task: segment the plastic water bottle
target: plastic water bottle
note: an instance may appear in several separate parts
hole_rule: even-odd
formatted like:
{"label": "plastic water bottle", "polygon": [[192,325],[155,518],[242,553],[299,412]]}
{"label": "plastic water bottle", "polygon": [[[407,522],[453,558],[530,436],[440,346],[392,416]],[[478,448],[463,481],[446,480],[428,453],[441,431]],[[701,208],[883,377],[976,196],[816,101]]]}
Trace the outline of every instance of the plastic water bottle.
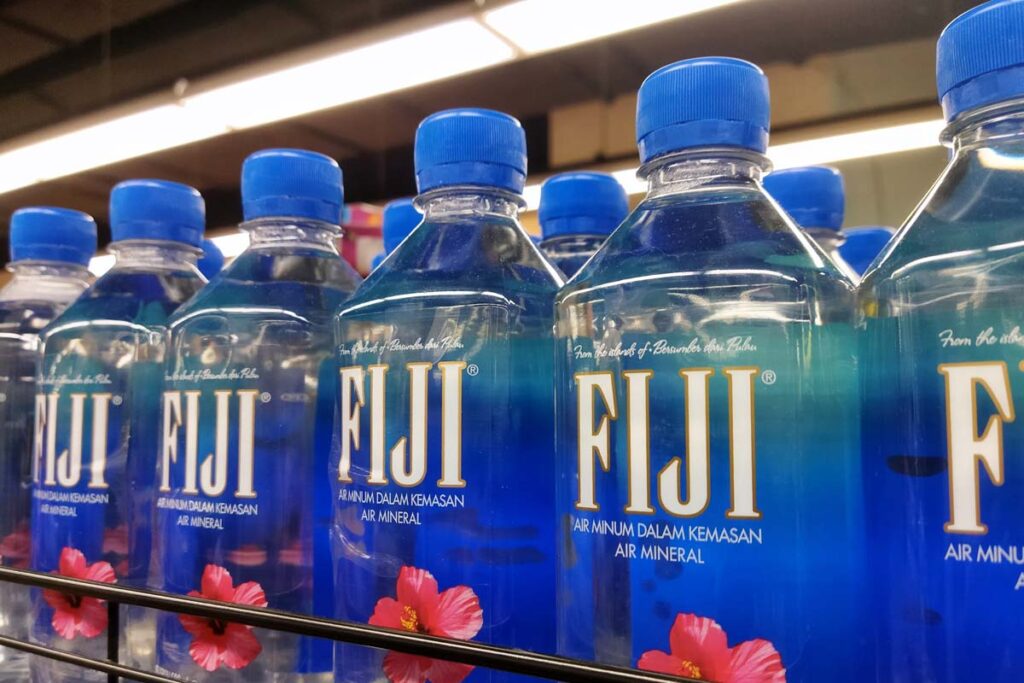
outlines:
{"label": "plastic water bottle", "polygon": [[[525,135],[518,121],[502,113],[477,109],[455,109],[434,114],[421,123],[416,134],[415,163],[423,221],[364,283],[337,317],[337,352],[340,376],[340,453],[335,463],[338,617],[380,626],[546,652],[554,651],[555,540],[551,334],[554,295],[562,282],[518,222],[526,171]],[[337,681],[446,682],[508,680],[506,674],[402,654],[341,645],[337,653]]]}
{"label": "plastic water bottle", "polygon": [[609,174],[590,172],[570,172],[554,175],[542,184],[538,216],[543,235],[541,251],[570,279],[598,249],[628,213],[628,201],[623,187]]}
{"label": "plastic water bottle", "polygon": [[876,594],[869,600],[879,632],[878,681],[1017,683],[1024,675],[1024,459],[1024,426],[1015,418],[1024,398],[1024,317],[1021,306],[1024,284],[1024,1],[984,3],[953,21],[938,39],[937,89],[948,125],[942,139],[952,149],[947,168],[864,277],[860,292],[866,479]]}
{"label": "plastic water bottle", "polygon": [[403,198],[392,201],[385,205],[382,218],[382,233],[385,252],[389,254],[393,252],[420,223],[424,217],[416,207],[412,198]]}
{"label": "plastic water bottle", "polygon": [[892,238],[894,232],[891,228],[880,226],[862,226],[843,231],[845,240],[839,247],[840,256],[853,270],[859,276],[863,275],[871,264]]}
{"label": "plastic water bottle", "polygon": [[843,222],[845,209],[845,191],[843,177],[839,171],[831,167],[814,166],[785,169],[768,174],[764,180],[764,188],[779,204],[790,217],[807,232],[845,275],[855,282],[859,279],[859,274],[843,259],[840,250],[846,238],[840,231]]}
{"label": "plastic water bottle", "polygon": [[371,262],[371,271],[376,270],[385,259],[387,255],[386,251],[381,251],[374,256]]}
{"label": "plastic water bottle", "polygon": [[211,239],[204,239],[202,245],[202,254],[197,264],[200,271],[208,281],[213,279],[223,268],[225,261],[224,255],[218,246]]}
{"label": "plastic water bottle", "polygon": [[[243,228],[249,235],[249,246],[207,287],[169,321],[170,337],[163,396],[156,505],[158,588],[243,604],[330,616],[333,611],[330,541],[331,489],[327,476],[335,415],[335,379],[331,325],[334,312],[361,280],[338,252],[343,191],[341,170],[332,158],[304,150],[267,149],[248,156],[242,167]],[[158,670],[195,681],[285,681],[330,679],[333,666],[331,643],[213,620],[162,613],[158,620]]]}
{"label": "plastic water bottle", "polygon": [[[29,522],[31,505],[33,413],[35,409],[36,379],[39,348],[38,335],[59,313],[85,290],[89,283],[88,263],[97,248],[97,228],[91,216],[80,212],[56,207],[33,207],[16,210],[10,220],[11,279],[0,291],[0,565],[28,569],[30,556]],[[21,640],[28,639],[30,624],[28,588],[0,582],[0,633]],[[27,656],[16,651],[0,649],[0,682],[26,681],[28,674]]]}
{"label": "plastic water bottle", "polygon": [[[160,393],[167,318],[206,283],[196,266],[204,227],[204,203],[198,192],[187,186],[159,180],[131,180],[118,184],[111,193],[110,220],[115,264],[42,332],[42,357],[34,423],[33,490],[31,528],[33,569],[78,578],[144,587],[149,569],[155,457],[160,422]],[[106,653],[107,606],[95,598],[78,598],[51,591],[33,592],[33,640],[46,646],[102,659]],[[143,609],[121,607],[125,662],[146,667],[152,658],[152,615]],[[103,681],[106,676],[35,657],[31,663],[33,681]]]}
{"label": "plastic water bottle", "polygon": [[860,558],[863,551],[852,285],[761,188],[769,126],[768,83],[758,66],[734,58],[704,58],[673,63],[651,74],[639,89],[636,136],[649,193],[557,297],[558,509],[561,528],[558,616],[560,654],[714,681],[859,681],[864,662]]}

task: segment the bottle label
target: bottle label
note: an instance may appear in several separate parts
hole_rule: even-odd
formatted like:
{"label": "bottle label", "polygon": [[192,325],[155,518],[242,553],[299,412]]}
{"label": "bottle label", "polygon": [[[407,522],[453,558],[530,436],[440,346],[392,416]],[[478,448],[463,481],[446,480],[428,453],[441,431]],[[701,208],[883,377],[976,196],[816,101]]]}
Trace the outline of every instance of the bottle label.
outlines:
{"label": "bottle label", "polygon": [[[199,316],[175,329],[172,342],[175,353],[163,381],[156,500],[158,575],[161,589],[229,602],[307,613],[313,612],[314,581],[313,564],[315,489],[327,473],[327,454],[315,472],[316,449],[328,450],[333,413],[333,384],[318,386],[324,363],[326,348],[305,326],[261,321],[260,343],[246,344],[243,340],[253,338],[251,326],[238,317],[235,329],[218,335],[203,330],[222,321]],[[319,657],[308,651],[309,644],[296,636],[168,613],[158,617],[158,666],[161,671],[189,677],[224,668],[244,670],[252,678],[330,670],[329,651]]]}
{"label": "bottle label", "polygon": [[[35,400],[32,465],[32,568],[81,579],[144,585],[148,566],[151,502],[148,496],[152,482],[152,450],[142,447],[153,435],[146,425],[157,417],[152,387],[159,365],[149,359],[160,354],[148,334],[95,332],[85,337],[53,336],[47,343]],[[58,636],[64,640],[97,639],[107,626],[106,607],[98,600],[64,595],[54,591],[41,591],[35,598],[35,637],[45,643]],[[107,344],[108,355],[86,355],[92,344]]]}
{"label": "bottle label", "polygon": [[580,337],[566,339],[559,445],[559,510],[566,516],[563,526],[561,644],[567,654],[715,681],[748,674],[752,680],[782,680],[787,671],[801,681],[841,669],[859,654],[844,645],[857,603],[853,586],[860,557],[862,525],[854,513],[859,492],[856,391],[850,328],[791,324],[695,333],[640,334],[613,331],[613,341]]}
{"label": "bottle label", "polygon": [[[339,585],[338,617],[392,628],[544,651],[553,649],[553,628],[550,617],[554,579],[551,467],[552,414],[550,340],[509,339],[509,310],[499,306],[461,306],[437,309],[428,315],[387,312],[381,324],[344,318],[338,354],[340,429],[339,453],[333,476],[336,488],[335,522]],[[384,673],[392,681],[404,680],[401,669],[422,659],[394,652],[383,655],[361,648],[342,646],[339,655],[339,680],[372,680]],[[422,679],[441,680],[454,673],[464,676],[473,668],[423,659]]]}
{"label": "bottle label", "polygon": [[[872,538],[877,539],[885,580],[878,583],[878,598],[888,611],[880,635],[901,657],[890,659],[898,678],[905,671],[949,671],[951,676],[996,680],[1024,665],[1019,642],[1012,627],[1024,603],[1024,503],[1024,465],[1018,455],[1024,450],[1024,434],[1016,422],[1024,387],[1024,324],[1010,312],[968,309],[955,315],[909,316],[905,319],[869,319],[864,336],[865,389],[872,397],[864,406],[866,471],[875,503],[869,507]],[[983,644],[992,656],[971,664],[957,649],[962,644],[969,652]],[[907,349],[897,360],[895,349]]]}

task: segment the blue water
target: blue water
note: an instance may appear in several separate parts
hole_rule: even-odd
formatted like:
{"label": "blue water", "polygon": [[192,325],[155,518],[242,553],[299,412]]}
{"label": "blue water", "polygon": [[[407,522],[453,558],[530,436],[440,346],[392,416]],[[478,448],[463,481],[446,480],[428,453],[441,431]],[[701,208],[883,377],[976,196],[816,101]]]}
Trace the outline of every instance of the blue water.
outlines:
{"label": "blue water", "polygon": [[[720,176],[684,165],[666,171],[667,185],[643,201],[557,297],[558,507],[562,528],[558,605],[560,654],[635,667],[645,652],[670,650],[670,631],[679,614],[713,620],[725,631],[730,648],[755,639],[767,640],[778,654],[788,682],[861,681],[864,659],[862,569],[863,551],[852,286],[805,234],[783,219],[747,174]],[[696,674],[700,653],[677,652],[678,674]],[[708,475],[688,468],[706,460]],[[746,467],[754,472],[746,485],[740,474]],[[723,172],[743,164],[722,164]],[[631,447],[636,458],[630,475]]]}
{"label": "blue water", "polygon": [[[884,681],[1019,681],[1024,675],[1024,631],[1019,627],[1024,601],[1024,465],[1024,433],[1012,413],[1024,391],[1020,362],[1024,354],[1024,321],[1019,304],[1024,287],[1024,235],[1019,218],[1024,210],[1024,180],[1019,167],[997,163],[1024,155],[1020,113],[964,130],[964,142],[917,211],[889,245],[881,263],[867,273],[860,290],[866,484],[870,502],[869,532],[873,542],[872,604],[877,641],[877,679]],[[965,425],[968,439],[981,439],[986,430],[999,441],[998,466],[976,461],[970,444],[963,474],[950,463],[961,461],[949,441],[953,424]],[[981,532],[960,521],[953,528],[952,489],[977,514]],[[983,373],[995,369],[995,374],[958,390],[949,372]]]}
{"label": "blue water", "polygon": [[[451,210],[439,215],[436,209],[366,282],[343,308],[337,322],[338,359],[342,381],[342,412],[358,420],[358,434],[345,429],[355,421],[342,419],[341,440],[349,445],[348,483],[334,462],[337,617],[366,623],[380,606],[397,596],[398,578],[403,567],[427,571],[434,577],[443,602],[456,595],[478,600],[477,620],[453,619],[461,630],[447,635],[551,653],[554,649],[553,597],[555,580],[552,443],[551,344],[552,303],[560,280],[508,212],[509,202],[492,195],[453,198]],[[340,681],[380,680],[390,667],[384,653],[342,644],[337,651],[336,678]],[[443,635],[430,619],[428,603],[409,603],[404,623],[384,620],[381,625]],[[371,483],[370,466],[374,445],[390,454],[381,473],[386,483]],[[442,446],[460,454],[456,471],[442,472]],[[468,681],[506,681],[507,675],[479,669],[469,674]],[[417,478],[408,455],[425,447],[425,465]],[[385,393],[375,392],[371,373],[383,372]],[[373,428],[373,411],[382,410],[384,430]],[[412,391],[425,398],[414,413]],[[424,677],[446,677],[424,669]],[[354,397],[362,390],[362,407]],[[396,445],[406,457],[393,455]]]}
{"label": "blue water", "polygon": [[[199,590],[206,566],[216,565],[229,571],[234,586],[255,581],[262,589],[271,608],[330,616],[333,611],[329,541],[330,487],[326,478],[336,412],[331,333],[332,314],[357,286],[359,277],[329,244],[331,236],[323,227],[305,226],[314,241],[285,238],[299,228],[266,220],[260,227],[251,224],[255,242],[170,321],[170,344],[164,382],[165,397],[177,396],[181,407],[171,417],[181,421],[170,444],[163,440],[159,468],[161,490],[157,498],[156,587],[181,594]],[[333,662],[331,644],[263,630],[254,631],[262,651],[247,665],[235,671],[223,666],[214,674],[205,673],[188,654],[193,638],[174,614],[162,614],[158,621],[158,669],[201,681],[295,680],[295,675],[331,672]],[[189,393],[196,395],[194,485],[189,489]],[[223,463],[223,479],[204,482],[201,468]],[[242,464],[246,447],[252,450],[251,479],[244,476]],[[224,428],[224,458],[218,459],[218,427]],[[225,397],[226,412],[219,414],[219,393]],[[176,448],[176,458],[165,454],[168,447]],[[274,240],[255,236],[270,231]]]}
{"label": "blue water", "polygon": [[[154,448],[159,430],[159,382],[164,350],[163,334],[168,316],[205,284],[195,267],[184,263],[156,270],[147,265],[117,265],[90,288],[45,330],[38,396],[57,407],[36,415],[37,453],[32,506],[32,568],[44,572],[56,571],[63,548],[74,548],[83,553],[87,563],[109,562],[119,583],[142,586],[146,584],[151,543],[150,519],[155,468]],[[104,634],[67,640],[56,635],[51,625],[53,611],[37,591],[33,598],[35,618],[33,640],[46,645],[102,658],[107,644]],[[32,662],[33,681],[103,680],[100,675],[62,667],[46,659]],[[72,454],[81,447],[81,472],[76,482],[62,485],[59,478],[62,454],[68,450],[68,474],[74,473]],[[83,427],[80,441],[72,440],[72,408],[76,395],[83,396]],[[137,650],[146,646],[131,640],[137,635],[145,641],[144,634],[129,626],[126,659],[131,662],[145,655]],[[106,435],[95,432],[97,406],[107,406]],[[49,457],[48,436],[51,423],[54,431],[53,468]],[[123,610],[124,621],[132,625],[137,614]],[[105,450],[94,452],[91,445],[105,441]]]}

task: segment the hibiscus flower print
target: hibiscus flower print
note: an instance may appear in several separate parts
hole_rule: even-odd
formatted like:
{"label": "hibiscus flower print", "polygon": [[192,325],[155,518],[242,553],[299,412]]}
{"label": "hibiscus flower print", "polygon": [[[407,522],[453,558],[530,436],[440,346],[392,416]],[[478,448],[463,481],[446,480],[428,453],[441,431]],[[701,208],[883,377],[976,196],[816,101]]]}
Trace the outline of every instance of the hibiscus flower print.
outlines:
{"label": "hibiscus flower print", "polygon": [[[188,651],[195,662],[206,671],[213,672],[223,665],[232,669],[241,669],[250,664],[263,650],[250,626],[225,622],[221,620],[183,614],[178,617],[183,627],[193,638]],[[257,582],[246,582],[234,587],[231,575],[225,568],[211,564],[206,566],[201,581],[201,591],[190,591],[188,596],[265,608],[268,604],[263,588]]]}
{"label": "hibiscus flower print", "polygon": [[[469,641],[478,634],[483,624],[483,614],[478,597],[473,590],[465,586],[457,586],[440,592],[435,578],[426,570],[404,565],[399,572],[396,589],[397,599],[386,597],[379,600],[369,621],[371,625]],[[392,683],[459,683],[475,668],[470,665],[449,662],[393,651],[384,656],[383,670]]]}
{"label": "hibiscus flower print", "polygon": [[21,523],[15,530],[0,540],[0,564],[22,569],[28,568],[29,564],[31,544],[29,531],[27,523]]}
{"label": "hibiscus flower print", "polygon": [[[42,592],[43,599],[54,611],[51,623],[55,632],[64,639],[73,640],[79,634],[86,638],[93,638],[104,632],[108,623],[107,607],[105,601],[95,598],[66,594],[55,590],[45,589]],[[110,563],[102,561],[88,564],[83,553],[77,549],[66,547],[61,551],[57,573],[62,576],[106,583],[116,583],[116,578]]]}
{"label": "hibiscus flower print", "polygon": [[646,651],[639,659],[638,668],[650,671],[718,683],[786,683],[786,673],[779,654],[770,642],[762,639],[747,640],[732,648],[728,647],[726,633],[715,620],[691,614],[678,614],[669,635],[670,653],[657,650]]}

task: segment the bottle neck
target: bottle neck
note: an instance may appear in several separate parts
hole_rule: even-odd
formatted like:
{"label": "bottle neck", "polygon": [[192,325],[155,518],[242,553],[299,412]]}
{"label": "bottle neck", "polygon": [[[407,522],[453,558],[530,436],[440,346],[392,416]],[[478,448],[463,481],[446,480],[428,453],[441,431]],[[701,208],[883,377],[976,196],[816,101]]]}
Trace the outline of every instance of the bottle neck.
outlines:
{"label": "bottle neck", "polygon": [[424,214],[424,221],[435,222],[484,217],[504,218],[516,222],[523,203],[521,196],[498,188],[468,187],[448,187],[439,189],[420,195],[416,200],[417,205]]}
{"label": "bottle neck", "polygon": [[165,240],[125,240],[112,243],[108,248],[115,257],[114,268],[126,267],[141,268],[152,270],[181,270],[195,267],[200,255],[200,249],[184,243]]}
{"label": "bottle neck", "polygon": [[648,181],[648,199],[698,190],[705,190],[723,187],[749,186],[752,190],[759,188],[762,176],[770,169],[770,163],[765,156],[749,150],[711,148],[690,150],[653,159],[639,169],[638,175]]}
{"label": "bottle neck", "polygon": [[57,261],[18,261],[9,264],[7,268],[12,274],[12,279],[0,292],[0,300],[25,300],[67,302],[75,298],[90,285],[91,276],[86,266]]}
{"label": "bottle neck", "polygon": [[239,227],[248,232],[250,240],[249,249],[296,248],[307,248],[319,249],[337,253],[337,240],[342,234],[342,229],[337,225],[316,220],[287,217],[264,217],[245,222]]}
{"label": "bottle neck", "polygon": [[[1015,157],[1019,158],[1020,154],[1019,148],[1024,146],[1024,99],[1000,103],[971,112],[948,125],[942,136],[943,142],[952,148],[954,154],[959,155],[974,153],[988,149],[996,149],[1004,147],[1016,148]],[[998,165],[999,161],[993,158],[991,165]]]}

